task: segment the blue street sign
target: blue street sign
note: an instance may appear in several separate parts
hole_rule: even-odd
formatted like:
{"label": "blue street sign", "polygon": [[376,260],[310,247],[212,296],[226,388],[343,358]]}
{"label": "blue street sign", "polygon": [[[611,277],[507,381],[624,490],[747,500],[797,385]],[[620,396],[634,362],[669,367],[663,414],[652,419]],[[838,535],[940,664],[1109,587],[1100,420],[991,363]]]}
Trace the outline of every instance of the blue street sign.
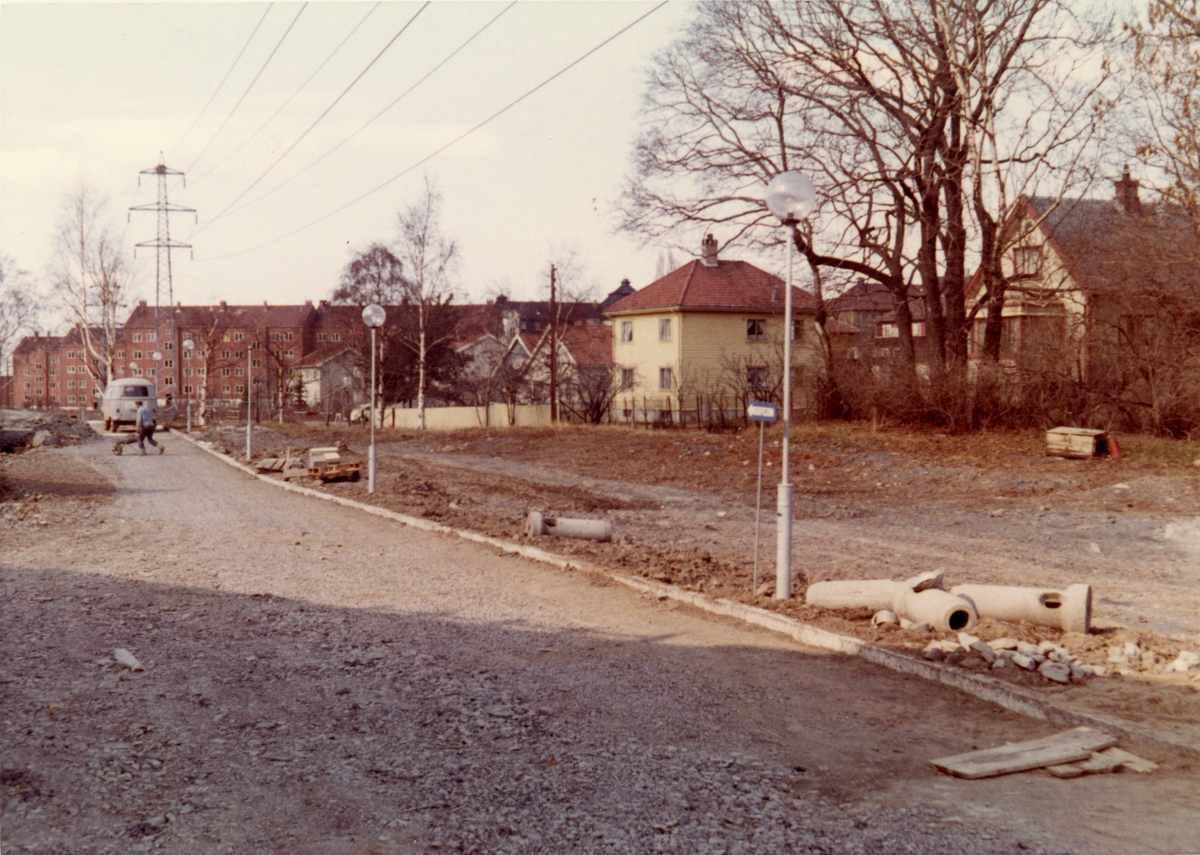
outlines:
{"label": "blue street sign", "polygon": [[752,421],[774,423],[777,419],[777,404],[769,402],[761,402],[753,401],[748,404],[747,411],[747,418]]}

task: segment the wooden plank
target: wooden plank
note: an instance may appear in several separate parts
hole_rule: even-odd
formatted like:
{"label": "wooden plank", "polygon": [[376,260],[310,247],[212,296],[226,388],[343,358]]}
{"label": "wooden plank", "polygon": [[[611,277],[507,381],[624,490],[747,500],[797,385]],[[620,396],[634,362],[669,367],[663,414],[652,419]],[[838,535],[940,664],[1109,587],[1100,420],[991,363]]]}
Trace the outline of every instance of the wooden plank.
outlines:
{"label": "wooden plank", "polygon": [[929,761],[938,770],[958,777],[974,779],[1029,770],[1046,766],[1072,763],[1088,759],[1092,753],[1115,745],[1117,738],[1088,727],[1081,727],[1040,739],[1018,743],[1011,743],[998,747]]}
{"label": "wooden plank", "polygon": [[1099,444],[1105,440],[1105,431],[1093,429],[1058,427],[1047,431],[1046,438],[1046,454],[1053,456],[1059,456],[1071,458],[1086,458],[1095,456]]}
{"label": "wooden plank", "polygon": [[1113,747],[1101,753],[1117,758],[1121,769],[1146,774],[1158,769],[1157,764],[1126,751]]}
{"label": "wooden plank", "polygon": [[1093,774],[1111,773],[1122,765],[1121,760],[1103,752],[1094,752],[1088,759],[1075,763],[1049,766],[1046,771],[1054,777],[1068,779]]}

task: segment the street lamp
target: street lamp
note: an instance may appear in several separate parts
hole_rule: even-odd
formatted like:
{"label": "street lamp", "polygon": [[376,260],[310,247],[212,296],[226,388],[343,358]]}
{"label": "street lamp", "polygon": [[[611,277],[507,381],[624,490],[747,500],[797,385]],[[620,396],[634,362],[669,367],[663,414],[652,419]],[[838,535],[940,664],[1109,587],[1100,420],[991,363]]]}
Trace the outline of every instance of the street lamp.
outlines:
{"label": "street lamp", "polygon": [[816,195],[814,185],[805,175],[789,171],[776,175],[768,185],[765,201],[767,207],[787,228],[788,260],[788,276],[785,300],[785,330],[784,337],[782,469],[777,501],[777,550],[775,599],[791,598],[792,516],[793,487],[789,480],[789,452],[792,380],[793,298],[792,292],[794,231],[796,223],[814,207]]}
{"label": "street lamp", "polygon": [[369,468],[368,493],[376,493],[376,461],[375,428],[376,415],[375,410],[376,382],[376,331],[386,321],[386,312],[380,305],[372,303],[363,309],[362,316],[364,324],[371,329],[371,383],[370,387],[371,403],[370,411],[371,419],[371,429],[369,455]]}
{"label": "street lamp", "polygon": [[[192,431],[191,386],[189,382],[187,385],[187,431],[190,435]],[[194,348],[194,341],[190,339],[183,340],[182,346],[185,352],[185,358],[190,362]],[[191,371],[190,364],[187,370]]]}

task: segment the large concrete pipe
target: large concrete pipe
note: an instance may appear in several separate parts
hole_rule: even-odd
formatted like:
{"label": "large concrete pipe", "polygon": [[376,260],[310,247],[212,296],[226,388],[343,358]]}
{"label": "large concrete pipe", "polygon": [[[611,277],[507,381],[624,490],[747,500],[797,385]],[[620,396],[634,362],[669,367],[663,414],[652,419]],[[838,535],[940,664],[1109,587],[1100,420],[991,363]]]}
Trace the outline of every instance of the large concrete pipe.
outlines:
{"label": "large concrete pipe", "polygon": [[916,591],[907,586],[901,586],[896,592],[891,611],[915,623],[928,623],[935,629],[946,631],[963,631],[972,628],[979,618],[971,601],[964,597],[939,589],[934,588]]}
{"label": "large concrete pipe", "polygon": [[958,585],[950,590],[953,594],[968,598],[972,601],[979,616],[1016,622],[1023,621],[1073,632],[1088,633],[1090,629],[1092,594],[1090,585],[1076,584],[1060,590],[1007,586],[977,585]]}
{"label": "large concrete pipe", "polygon": [[806,604],[829,608],[847,608],[864,607],[876,612],[892,608],[892,603],[898,591],[904,589],[916,591],[942,587],[942,572],[930,571],[900,582],[888,580],[861,580],[817,582],[807,588],[805,600]]}
{"label": "large concrete pipe", "polygon": [[607,520],[575,519],[547,517],[538,512],[530,512],[527,519],[526,532],[531,536],[545,535],[610,542],[612,538],[612,523]]}
{"label": "large concrete pipe", "polygon": [[852,581],[827,581],[814,583],[807,588],[805,599],[806,604],[827,608],[847,608],[864,607],[876,612],[882,610],[891,608],[892,602],[903,583],[887,580],[854,580]]}

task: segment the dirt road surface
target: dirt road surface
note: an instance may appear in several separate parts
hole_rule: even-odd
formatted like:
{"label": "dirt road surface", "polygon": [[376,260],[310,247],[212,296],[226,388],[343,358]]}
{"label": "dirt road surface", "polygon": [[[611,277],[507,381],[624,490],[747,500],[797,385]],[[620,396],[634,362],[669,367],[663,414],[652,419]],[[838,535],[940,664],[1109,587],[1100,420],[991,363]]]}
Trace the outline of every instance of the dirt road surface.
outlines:
{"label": "dirt road surface", "polygon": [[[25,453],[3,462],[12,501],[0,521],[2,773],[4,851],[237,853],[594,852],[1200,852],[1199,771],[1190,760],[1125,745],[1163,765],[1154,775],[1109,775],[1064,781],[1037,772],[978,781],[943,778],[926,764],[932,758],[1057,731],[947,689],[854,659],[811,651],[767,633],[649,599],[582,573],[569,573],[273,489],[168,436],[166,456],[112,456],[105,441]],[[128,649],[146,668],[135,672],[114,662],[114,648]]]}

